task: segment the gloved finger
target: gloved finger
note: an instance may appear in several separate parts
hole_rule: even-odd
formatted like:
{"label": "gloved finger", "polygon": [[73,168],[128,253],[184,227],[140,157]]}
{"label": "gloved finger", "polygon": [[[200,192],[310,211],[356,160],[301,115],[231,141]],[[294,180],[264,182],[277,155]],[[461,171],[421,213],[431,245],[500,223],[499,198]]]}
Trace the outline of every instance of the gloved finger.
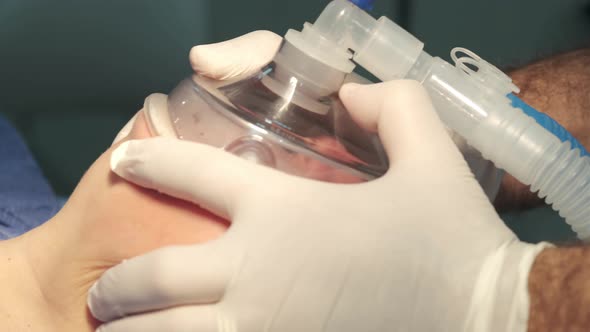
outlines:
{"label": "gloved finger", "polygon": [[460,157],[460,153],[452,141],[447,131],[438,116],[427,92],[417,81],[405,80],[401,80],[369,85],[347,84],[340,90],[340,97],[354,119],[363,127],[369,130],[377,131],[384,146],[391,162],[407,159],[425,158],[439,162],[455,157]]}
{"label": "gloved finger", "polygon": [[270,168],[263,167],[230,154],[220,149],[202,144],[169,138],[157,137],[152,139],[129,141],[124,143],[113,151],[111,158],[111,169],[120,176],[127,180],[147,188],[154,189],[171,196],[192,202],[223,218],[231,220],[231,213],[239,198],[243,196],[244,191],[252,191],[256,186],[265,181],[272,175]]}
{"label": "gloved finger", "polygon": [[128,136],[132,129],[134,125],[136,119],[140,111],[139,111],[131,118],[119,132],[112,143],[111,146],[116,144]]}
{"label": "gloved finger", "polygon": [[196,46],[191,49],[190,56],[190,62],[192,67],[195,72],[218,80],[224,80],[240,76],[247,76],[252,74],[271,61],[278,50],[280,46],[282,39],[279,35],[269,31],[255,31],[225,42],[213,44]]}
{"label": "gloved finger", "polygon": [[89,309],[95,318],[104,322],[134,314],[154,310],[158,310],[181,305],[214,303],[222,297],[228,282],[233,274],[234,259],[222,244],[222,239],[203,245],[166,247],[124,262],[108,270],[90,290],[87,301]]}
{"label": "gloved finger", "polygon": [[205,305],[201,306],[185,306],[123,318],[100,326],[96,332],[160,332],[164,331],[185,332],[219,332],[221,327],[217,324],[222,321],[219,316],[216,307],[212,305]]}

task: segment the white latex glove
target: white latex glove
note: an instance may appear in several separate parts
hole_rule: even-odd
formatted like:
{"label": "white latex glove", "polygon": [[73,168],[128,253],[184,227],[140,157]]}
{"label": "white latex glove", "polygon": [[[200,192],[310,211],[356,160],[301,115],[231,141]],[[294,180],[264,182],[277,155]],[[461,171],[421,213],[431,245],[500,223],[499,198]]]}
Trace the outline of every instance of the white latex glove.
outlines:
{"label": "white latex glove", "polygon": [[193,202],[233,222],[225,236],[208,244],[165,248],[128,261],[106,272],[90,292],[89,307],[97,319],[111,322],[101,327],[100,332],[200,331],[204,332],[371,331],[525,331],[528,314],[528,275],[532,262],[542,247],[521,243],[499,218],[436,114],[426,93],[417,82],[397,81],[370,86],[346,85],[339,94],[346,107],[363,126],[378,131],[390,158],[391,168],[382,178],[364,184],[344,185],[319,182],[290,176],[246,161],[209,146],[166,138],[125,142],[113,153],[112,166],[116,173],[133,182]]}

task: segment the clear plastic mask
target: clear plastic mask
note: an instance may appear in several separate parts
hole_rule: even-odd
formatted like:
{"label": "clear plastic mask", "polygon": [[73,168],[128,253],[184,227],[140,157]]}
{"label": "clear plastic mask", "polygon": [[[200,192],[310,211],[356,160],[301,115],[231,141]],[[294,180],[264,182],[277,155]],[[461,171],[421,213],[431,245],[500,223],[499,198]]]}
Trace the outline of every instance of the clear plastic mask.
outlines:
{"label": "clear plastic mask", "polygon": [[[384,174],[388,168],[388,159],[377,135],[362,129],[353,121],[335,93],[327,96],[311,97],[307,87],[299,83],[297,77],[281,78],[282,82],[288,81],[287,86],[275,79],[275,64],[271,63],[256,74],[245,79],[229,81],[219,81],[199,76],[194,76],[181,82],[168,96],[167,106],[173,128],[178,138],[214,146],[251,161],[294,175],[322,181],[341,183],[354,183],[368,181]],[[498,190],[502,173],[473,149],[458,144],[468,163],[489,197],[493,200]],[[454,137],[456,142],[460,141],[459,137]]]}
{"label": "clear plastic mask", "polygon": [[301,93],[295,77],[290,78],[291,86],[285,87],[273,79],[274,65],[271,63],[256,75],[243,80],[232,82],[221,82],[197,76],[182,82],[169,96],[168,109],[174,127],[179,138],[212,145],[255,162],[295,175],[323,181],[346,183],[366,181],[381,175],[388,169],[387,157],[376,134],[363,131],[351,118],[335,94],[315,99]]}

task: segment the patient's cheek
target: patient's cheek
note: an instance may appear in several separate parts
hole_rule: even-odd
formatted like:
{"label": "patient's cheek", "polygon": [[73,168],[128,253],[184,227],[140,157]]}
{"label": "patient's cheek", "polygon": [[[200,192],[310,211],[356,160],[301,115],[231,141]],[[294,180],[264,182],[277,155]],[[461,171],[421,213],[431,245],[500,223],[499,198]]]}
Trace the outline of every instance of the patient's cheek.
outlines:
{"label": "patient's cheek", "polygon": [[109,234],[108,238],[104,237],[106,246],[112,246],[113,241],[123,244],[113,253],[115,260],[128,258],[163,246],[202,243],[216,238],[222,235],[227,227],[227,223],[195,205],[149,190],[125,183],[117,183],[113,189],[113,194],[109,202],[112,208],[101,218],[100,222],[110,224],[110,229],[106,230]]}
{"label": "patient's cheek", "polygon": [[[95,184],[95,192],[92,217],[94,230],[86,232],[89,243],[94,243],[93,247],[98,251],[92,254],[107,262],[113,262],[135,256],[160,247],[170,245],[199,243],[215,239],[224,233],[229,223],[215,216],[193,204],[161,194],[155,191],[139,187],[123,180],[110,171],[108,164],[110,156],[109,150],[93,166],[89,173],[102,173],[104,186]],[[142,115],[139,115],[129,137],[135,139],[140,139],[150,137],[150,133]]]}

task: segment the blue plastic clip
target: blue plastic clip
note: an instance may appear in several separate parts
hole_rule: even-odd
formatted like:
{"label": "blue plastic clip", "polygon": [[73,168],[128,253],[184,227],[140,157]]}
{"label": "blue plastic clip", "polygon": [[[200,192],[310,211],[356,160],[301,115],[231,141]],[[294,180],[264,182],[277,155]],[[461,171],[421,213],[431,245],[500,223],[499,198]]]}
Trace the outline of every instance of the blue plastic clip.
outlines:
{"label": "blue plastic clip", "polygon": [[367,11],[373,9],[373,7],[375,0],[348,0],[353,3],[360,8]]}

